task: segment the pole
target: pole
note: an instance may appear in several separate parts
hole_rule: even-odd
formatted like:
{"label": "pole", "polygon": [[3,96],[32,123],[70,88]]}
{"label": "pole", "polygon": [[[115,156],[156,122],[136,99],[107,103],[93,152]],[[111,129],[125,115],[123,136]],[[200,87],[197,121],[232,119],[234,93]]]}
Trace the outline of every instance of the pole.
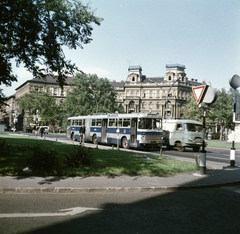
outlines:
{"label": "pole", "polygon": [[200,173],[201,175],[205,175],[206,173],[206,157],[205,142],[205,134],[206,136],[205,132],[206,132],[205,128],[207,127],[205,127],[206,123],[205,125],[206,111],[207,107],[202,107],[203,109],[203,130],[202,145],[202,151],[200,153]]}
{"label": "pole", "polygon": [[233,120],[233,136],[232,147],[230,151],[230,165],[231,167],[235,167],[235,121],[236,105],[236,89],[234,89],[234,105]]}

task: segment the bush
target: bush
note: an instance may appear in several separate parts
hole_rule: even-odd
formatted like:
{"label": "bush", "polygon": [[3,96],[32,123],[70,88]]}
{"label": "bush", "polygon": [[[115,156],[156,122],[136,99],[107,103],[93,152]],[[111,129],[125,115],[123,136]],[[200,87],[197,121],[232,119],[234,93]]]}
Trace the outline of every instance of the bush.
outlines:
{"label": "bush", "polygon": [[58,165],[58,151],[53,148],[53,149],[48,150],[44,150],[43,147],[38,144],[38,145],[33,147],[33,154],[28,158],[27,162],[28,166],[31,170],[36,171],[42,170],[47,171],[57,169]]}
{"label": "bush", "polygon": [[64,159],[64,163],[67,168],[78,168],[90,165],[93,161],[93,157],[92,150],[91,148],[85,148],[80,145],[78,146],[74,146],[74,150],[71,152],[67,154],[65,154]]}

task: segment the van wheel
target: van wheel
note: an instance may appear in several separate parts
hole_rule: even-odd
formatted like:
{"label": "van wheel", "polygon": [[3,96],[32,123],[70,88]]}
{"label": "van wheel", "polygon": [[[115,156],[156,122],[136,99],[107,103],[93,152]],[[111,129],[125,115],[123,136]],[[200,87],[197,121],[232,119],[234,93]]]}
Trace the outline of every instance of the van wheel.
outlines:
{"label": "van wheel", "polygon": [[183,147],[181,143],[178,143],[177,145],[177,149],[179,152],[183,152],[185,149],[184,145]]}
{"label": "van wheel", "polygon": [[129,148],[128,141],[126,137],[125,136],[122,140],[122,146],[124,149],[128,149]]}
{"label": "van wheel", "polygon": [[96,135],[94,135],[93,138],[93,142],[94,144],[98,144],[98,139]]}
{"label": "van wheel", "polygon": [[198,147],[193,147],[193,151],[195,152],[199,152],[200,148],[201,147],[196,146]]}

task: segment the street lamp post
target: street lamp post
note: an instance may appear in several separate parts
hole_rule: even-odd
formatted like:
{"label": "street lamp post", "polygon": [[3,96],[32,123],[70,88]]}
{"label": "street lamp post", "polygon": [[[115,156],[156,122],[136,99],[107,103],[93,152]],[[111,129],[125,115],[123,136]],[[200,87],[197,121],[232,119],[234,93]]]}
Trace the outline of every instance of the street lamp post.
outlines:
{"label": "street lamp post", "polygon": [[178,79],[174,81],[172,85],[170,87],[166,96],[166,106],[165,115],[165,119],[167,119],[167,112],[168,98],[170,92],[175,83],[179,81],[181,78],[180,76]]}

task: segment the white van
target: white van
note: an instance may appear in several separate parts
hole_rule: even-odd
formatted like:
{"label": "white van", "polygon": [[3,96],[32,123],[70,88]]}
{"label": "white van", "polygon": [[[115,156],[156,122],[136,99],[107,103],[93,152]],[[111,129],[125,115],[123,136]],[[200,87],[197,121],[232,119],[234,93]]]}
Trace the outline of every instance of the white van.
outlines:
{"label": "white van", "polygon": [[202,146],[202,140],[203,134],[202,130],[203,126],[201,122],[196,121],[192,120],[163,120],[164,140],[164,144],[168,149],[172,149],[177,146],[178,151],[183,152],[185,149],[185,147],[192,148],[194,152],[198,152],[199,151],[201,146]]}

